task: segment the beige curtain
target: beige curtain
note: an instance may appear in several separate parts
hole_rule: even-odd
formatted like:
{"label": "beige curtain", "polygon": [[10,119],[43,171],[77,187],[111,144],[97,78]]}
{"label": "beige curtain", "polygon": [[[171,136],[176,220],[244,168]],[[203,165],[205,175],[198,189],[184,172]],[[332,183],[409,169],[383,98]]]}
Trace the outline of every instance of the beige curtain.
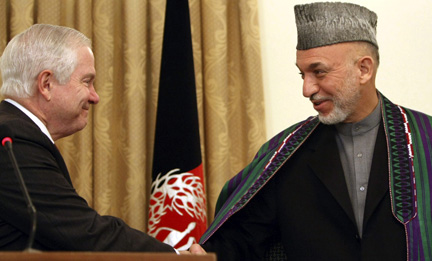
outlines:
{"label": "beige curtain", "polygon": [[[145,231],[147,227],[149,188],[151,181],[151,167],[163,30],[166,0],[0,0],[0,53],[11,38],[35,23],[45,23],[69,26],[77,29],[92,39],[97,73],[95,86],[100,98],[100,103],[93,107],[88,126],[82,131],[57,142],[63,155],[78,193],[101,214],[107,214],[120,217],[133,227]],[[215,202],[224,183],[244,167],[252,158],[265,138],[264,113],[257,0],[189,0],[191,19],[202,151],[205,172],[209,222],[213,219]]]}

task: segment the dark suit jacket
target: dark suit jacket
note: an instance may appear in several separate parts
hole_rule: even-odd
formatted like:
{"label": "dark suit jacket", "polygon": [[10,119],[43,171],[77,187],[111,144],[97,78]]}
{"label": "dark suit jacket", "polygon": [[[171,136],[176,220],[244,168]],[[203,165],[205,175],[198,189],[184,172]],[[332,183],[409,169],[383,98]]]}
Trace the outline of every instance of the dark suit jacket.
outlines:
{"label": "dark suit jacket", "polygon": [[[61,155],[55,146],[40,130],[37,125],[16,107],[3,100],[0,104],[0,125],[6,125],[14,131],[13,150],[34,205],[37,210],[37,229],[35,239],[34,248],[43,250],[102,251],[174,251],[172,247],[162,243],[142,232],[131,228],[118,218],[107,216],[100,216],[96,211],[89,207],[85,200],[77,194],[72,184],[67,168]],[[30,229],[30,220],[26,205],[11,163],[5,149],[0,148],[0,250],[22,250],[26,246]]]}
{"label": "dark suit jacket", "polygon": [[358,234],[353,212],[336,143],[334,127],[320,124],[311,136],[244,208],[230,218],[203,246],[208,251],[217,253],[220,260],[258,260],[263,257],[270,241],[275,238],[281,241],[288,260],[406,260],[406,246],[404,226],[396,221],[392,216],[388,185],[387,152],[384,131],[381,125],[375,147],[367,194],[362,239]]}

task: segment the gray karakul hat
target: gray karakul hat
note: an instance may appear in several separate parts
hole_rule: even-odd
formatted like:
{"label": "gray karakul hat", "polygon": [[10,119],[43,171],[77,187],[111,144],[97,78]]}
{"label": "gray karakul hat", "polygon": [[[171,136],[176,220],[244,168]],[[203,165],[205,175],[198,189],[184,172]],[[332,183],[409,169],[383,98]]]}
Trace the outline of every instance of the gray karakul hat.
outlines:
{"label": "gray karakul hat", "polygon": [[298,37],[297,50],[305,50],[322,46],[345,42],[364,41],[371,43],[378,48],[376,37],[377,15],[373,12],[364,7],[354,4],[348,3],[326,2],[314,3],[302,5],[296,5],[294,8]]}

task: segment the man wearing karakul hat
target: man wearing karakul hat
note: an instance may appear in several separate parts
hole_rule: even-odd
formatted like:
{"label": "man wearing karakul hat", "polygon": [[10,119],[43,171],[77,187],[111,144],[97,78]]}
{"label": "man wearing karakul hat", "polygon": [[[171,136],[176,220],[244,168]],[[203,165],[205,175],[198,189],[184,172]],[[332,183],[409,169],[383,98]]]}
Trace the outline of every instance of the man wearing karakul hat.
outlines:
{"label": "man wearing karakul hat", "polygon": [[191,252],[216,252],[219,260],[260,260],[264,257],[270,260],[275,252],[267,252],[274,240],[279,241],[284,250],[284,259],[293,260],[430,260],[432,256],[432,195],[432,117],[392,103],[376,89],[375,80],[379,62],[378,44],[376,40],[377,15],[362,6],[345,3],[316,3],[295,6],[295,12],[298,35],[296,64],[303,79],[303,95],[309,98],[318,114],[288,128],[264,144],[250,164],[226,184],[219,197],[214,221],[201,239],[200,245],[191,246]]}

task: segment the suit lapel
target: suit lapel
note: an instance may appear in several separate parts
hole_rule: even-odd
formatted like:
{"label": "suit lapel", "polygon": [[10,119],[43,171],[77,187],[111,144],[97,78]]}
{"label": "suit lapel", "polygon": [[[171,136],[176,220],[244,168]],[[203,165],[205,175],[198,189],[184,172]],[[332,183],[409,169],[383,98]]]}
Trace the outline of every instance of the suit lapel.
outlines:
{"label": "suit lapel", "polygon": [[72,185],[72,183],[67,167],[61,154],[56,145],[53,144],[54,149],[53,150],[53,154],[59,167],[67,181]]}
{"label": "suit lapel", "polygon": [[338,149],[335,137],[335,131],[333,126],[326,126],[321,124],[320,129],[315,131],[318,135],[315,136],[309,147],[312,151],[310,161],[308,164],[316,175],[330,192],[355,225],[355,221],[353,212],[341,163]]}
{"label": "suit lapel", "polygon": [[389,189],[389,181],[387,159],[387,147],[385,135],[383,125],[381,124],[378,131],[374,152],[368,185],[368,190],[366,198],[363,227],[366,227],[367,222],[382,199],[385,196]]}

